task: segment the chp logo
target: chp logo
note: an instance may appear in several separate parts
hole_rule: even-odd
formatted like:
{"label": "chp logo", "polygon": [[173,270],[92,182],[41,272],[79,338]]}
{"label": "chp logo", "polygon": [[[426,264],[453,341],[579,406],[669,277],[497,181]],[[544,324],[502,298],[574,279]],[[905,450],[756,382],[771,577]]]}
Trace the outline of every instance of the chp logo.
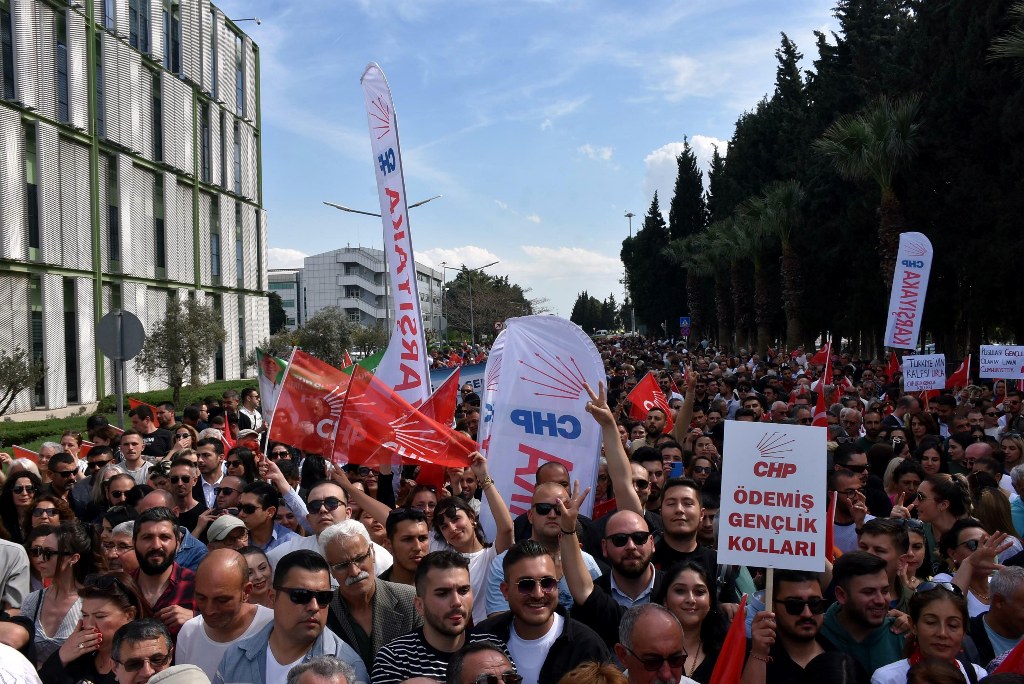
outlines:
{"label": "chp logo", "polygon": [[786,454],[793,452],[792,445],[796,442],[785,434],[778,431],[764,434],[756,445],[758,456],[753,471],[755,476],[760,477],[784,479],[797,473],[797,465],[786,461]]}

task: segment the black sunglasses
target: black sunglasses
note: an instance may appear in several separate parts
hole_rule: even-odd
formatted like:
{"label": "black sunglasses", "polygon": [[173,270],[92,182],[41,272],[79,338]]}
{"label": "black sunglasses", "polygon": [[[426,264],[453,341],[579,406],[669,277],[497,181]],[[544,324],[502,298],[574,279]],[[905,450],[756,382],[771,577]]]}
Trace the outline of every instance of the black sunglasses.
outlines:
{"label": "black sunglasses", "polygon": [[128,672],[136,672],[142,669],[147,662],[151,664],[154,670],[162,667],[171,660],[171,656],[169,653],[157,653],[147,657],[131,658],[122,662],[115,660]]}
{"label": "black sunglasses", "polygon": [[974,552],[980,547],[981,541],[977,539],[971,539],[960,543],[956,546],[962,546],[966,547],[969,551]]}
{"label": "black sunglasses", "polygon": [[894,525],[907,528],[916,531],[920,531],[924,529],[924,522],[920,520],[911,518],[891,518],[887,521]]}
{"label": "black sunglasses", "polygon": [[34,486],[30,485],[19,485],[12,488],[12,491],[17,494],[29,493],[34,494],[38,493],[38,489]]}
{"label": "black sunglasses", "polygon": [[240,512],[250,515],[254,514],[260,507],[253,504],[240,504],[238,508]]}
{"label": "black sunglasses", "polygon": [[32,510],[32,517],[39,518],[39,517],[48,516],[54,517],[59,516],[59,511],[55,508],[36,508]]}
{"label": "black sunglasses", "polygon": [[214,487],[215,496],[219,496],[222,493],[226,494],[227,496],[239,491],[233,488],[224,486],[226,487]]}
{"label": "black sunglasses", "polygon": [[308,501],[307,507],[308,513],[317,514],[324,508],[329,512],[333,512],[343,505],[343,501],[336,497],[327,497],[322,499]]}
{"label": "black sunglasses", "polygon": [[827,605],[826,601],[821,597],[811,597],[807,599],[794,598],[776,599],[775,602],[783,604],[787,613],[793,616],[799,616],[803,614],[805,607],[809,608],[812,615],[821,615],[826,611]]}
{"label": "black sunglasses", "polygon": [[67,479],[74,476],[79,472],[76,468],[71,470],[63,471],[50,470],[51,475],[61,476],[62,478]]}
{"label": "black sunglasses", "polygon": [[652,537],[650,532],[639,531],[631,533],[617,533],[606,536],[605,539],[611,542],[616,548],[624,548],[630,539],[637,546],[642,546]]}
{"label": "black sunglasses", "polygon": [[169,480],[173,484],[189,484],[191,481],[191,476],[184,475],[182,476],[170,476]]}
{"label": "black sunglasses", "polygon": [[692,466],[692,473],[697,474],[711,474],[717,471],[713,466]]}
{"label": "black sunglasses", "polygon": [[331,602],[333,595],[333,590],[316,591],[308,589],[279,587],[275,586],[276,591],[283,592],[288,595],[292,603],[299,605],[307,605],[314,597],[319,607],[326,608]]}
{"label": "black sunglasses", "polygon": [[118,499],[127,497],[128,491],[121,491],[115,490],[108,493],[113,498]]}
{"label": "black sunglasses", "polygon": [[553,512],[557,515],[562,515],[556,504],[546,503],[538,503],[533,505],[534,510],[541,516],[546,516]]}
{"label": "black sunglasses", "polygon": [[40,558],[44,561],[49,561],[60,552],[57,550],[51,549],[44,547],[31,547],[28,551],[28,556],[35,558]]}
{"label": "black sunglasses", "polygon": [[526,595],[532,594],[537,586],[539,585],[543,593],[548,594],[555,590],[559,583],[557,579],[551,576],[546,576],[541,578],[524,578],[519,580],[516,584],[520,593]]}
{"label": "black sunglasses", "polygon": [[524,678],[513,670],[507,671],[499,675],[491,674],[482,674],[473,680],[471,684],[521,684]]}
{"label": "black sunglasses", "polygon": [[242,467],[242,462],[237,459],[231,460],[226,461],[226,466],[229,468],[233,468]]}
{"label": "black sunglasses", "polygon": [[113,459],[107,459],[105,460],[91,461],[87,463],[86,469],[87,471],[96,469],[104,467],[108,465],[113,462]]}
{"label": "black sunglasses", "polygon": [[633,482],[634,487],[638,490],[642,491],[647,490],[650,484],[648,480],[636,479]]}
{"label": "black sunglasses", "polygon": [[684,652],[668,656],[654,655],[642,657],[638,655],[630,648],[622,645],[632,656],[638,660],[646,671],[651,672],[656,672],[661,668],[663,663],[668,663],[669,667],[673,669],[681,668],[685,662],[688,655]]}
{"label": "black sunglasses", "polygon": [[286,450],[273,450],[270,454],[272,458],[287,458],[291,456],[290,452]]}

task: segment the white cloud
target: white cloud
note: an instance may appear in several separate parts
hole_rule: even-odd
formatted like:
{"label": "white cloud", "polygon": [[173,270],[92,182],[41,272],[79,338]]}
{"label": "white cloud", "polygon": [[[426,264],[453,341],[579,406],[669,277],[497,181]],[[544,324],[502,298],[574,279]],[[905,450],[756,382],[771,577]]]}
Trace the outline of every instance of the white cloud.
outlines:
{"label": "white cloud", "polygon": [[541,223],[541,216],[534,214],[532,214],[525,217],[527,221],[537,224]]}
{"label": "white cloud", "polygon": [[[660,205],[666,216],[672,196],[678,171],[677,157],[684,149],[684,142],[671,142],[653,151],[644,158],[645,170],[644,187],[645,195],[649,200],[656,190],[658,192]],[[708,170],[714,147],[717,146],[720,154],[725,155],[727,142],[713,137],[698,134],[690,138],[690,146],[696,155],[698,164],[704,175],[705,189],[708,181]]]}
{"label": "white cloud", "polygon": [[611,161],[613,154],[613,148],[608,146],[596,147],[588,143],[578,147],[578,152],[593,160]]}
{"label": "white cloud", "polygon": [[552,129],[553,125],[553,121],[549,118],[545,118],[542,122],[540,126],[540,130],[545,131]]}
{"label": "white cloud", "polygon": [[541,223],[541,217],[535,213],[526,215],[512,207],[507,203],[500,200],[494,200],[498,207],[502,210],[514,216],[525,220],[529,222],[537,224]]}
{"label": "white cloud", "polygon": [[303,267],[303,261],[308,255],[296,249],[286,248],[272,247],[268,249],[268,268],[299,268]]}
{"label": "white cloud", "polygon": [[508,204],[500,200],[495,200],[495,202],[500,209],[504,210],[508,210],[509,207]]}

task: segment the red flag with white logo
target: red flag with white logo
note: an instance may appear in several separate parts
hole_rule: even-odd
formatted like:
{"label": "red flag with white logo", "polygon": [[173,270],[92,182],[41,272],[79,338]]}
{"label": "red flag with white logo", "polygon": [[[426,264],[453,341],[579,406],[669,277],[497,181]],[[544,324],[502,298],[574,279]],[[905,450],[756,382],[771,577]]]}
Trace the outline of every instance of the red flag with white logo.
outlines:
{"label": "red flag with white logo", "polygon": [[[460,371],[457,367],[442,384],[436,388],[419,410],[427,416],[445,425],[453,425],[458,400],[460,375]],[[446,475],[445,467],[432,464],[422,464],[416,478],[417,484],[426,485],[432,485],[440,491],[444,486]]]}
{"label": "red flag with white logo", "polygon": [[342,369],[351,367],[354,363],[347,349],[345,349],[343,356],[342,365]]}
{"label": "red flag with white logo", "polygon": [[958,369],[947,378],[946,389],[961,388],[966,387],[969,383],[969,372],[971,364],[971,356],[969,353]]}
{"label": "red flag with white logo", "polygon": [[673,428],[672,413],[669,408],[668,401],[654,376],[653,372],[648,372],[637,384],[629,394],[627,398],[631,405],[629,414],[631,419],[643,422],[652,408],[660,408],[666,416],[666,424],[662,434],[670,434]]}
{"label": "red flag with white logo", "polygon": [[350,382],[350,377],[341,371],[297,349],[292,356],[285,374],[271,423],[269,439],[329,458],[332,452],[345,394]]}

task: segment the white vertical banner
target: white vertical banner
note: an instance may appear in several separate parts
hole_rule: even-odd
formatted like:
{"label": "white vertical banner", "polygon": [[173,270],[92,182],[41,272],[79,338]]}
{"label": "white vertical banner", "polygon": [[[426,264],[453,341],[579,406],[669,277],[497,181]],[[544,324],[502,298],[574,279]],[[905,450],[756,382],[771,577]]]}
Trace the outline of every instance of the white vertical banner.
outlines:
{"label": "white vertical banner", "polygon": [[892,286],[889,309],[884,339],[884,346],[903,349],[917,349],[921,328],[921,320],[933,257],[933,248],[928,238],[920,232],[901,233]]}
{"label": "white vertical banner", "polygon": [[[491,351],[487,362],[480,433],[481,449],[488,459],[489,473],[508,504],[513,517],[527,511],[531,503],[537,469],[546,462],[560,462],[569,472],[571,481],[579,481],[581,488],[592,487],[596,479],[602,436],[599,425],[585,410],[589,397],[583,385],[587,383],[597,392],[598,384],[606,379],[601,356],[590,338],[576,325],[562,318],[537,315],[510,319]],[[495,524],[485,505],[481,510],[481,520],[489,539],[494,537]],[[593,497],[588,497],[580,512],[590,516]]]}
{"label": "white vertical banner", "polygon": [[369,63],[362,76],[361,81],[368,120],[384,234],[384,241],[394,316],[391,339],[375,375],[389,385],[409,404],[419,407],[430,395],[429,361],[423,328],[408,214],[406,194],[399,144],[396,116],[390,90],[384,74],[376,63]]}

